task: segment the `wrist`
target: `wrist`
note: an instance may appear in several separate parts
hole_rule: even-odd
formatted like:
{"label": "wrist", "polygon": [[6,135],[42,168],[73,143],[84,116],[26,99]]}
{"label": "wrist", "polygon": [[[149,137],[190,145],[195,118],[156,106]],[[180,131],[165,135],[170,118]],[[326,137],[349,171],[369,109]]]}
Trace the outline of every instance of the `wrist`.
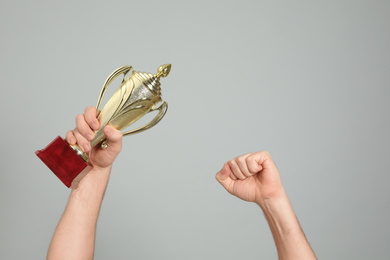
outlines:
{"label": "wrist", "polygon": [[278,236],[283,237],[288,234],[297,232],[301,232],[300,226],[293,210],[290,202],[286,193],[284,192],[278,197],[267,199],[262,202],[263,203],[258,204],[261,208],[274,234],[278,234]]}
{"label": "wrist", "polygon": [[76,182],[72,183],[72,186],[73,190],[89,189],[93,189],[97,191],[104,189],[105,191],[106,186],[107,186],[111,170],[111,166],[103,168],[97,167],[89,167],[83,172],[79,175],[84,175]]}
{"label": "wrist", "polygon": [[279,196],[271,197],[273,198],[268,198],[258,202],[256,202],[267,216],[267,214],[272,214],[272,215],[276,214],[280,214],[287,209],[290,209],[290,203],[286,193],[283,191]]}
{"label": "wrist", "polygon": [[280,204],[287,202],[289,203],[289,200],[283,187],[282,185],[279,189],[269,194],[269,195],[264,198],[264,196],[260,197],[259,199],[255,200],[255,203],[261,207],[263,211],[266,210],[264,211],[270,210]]}

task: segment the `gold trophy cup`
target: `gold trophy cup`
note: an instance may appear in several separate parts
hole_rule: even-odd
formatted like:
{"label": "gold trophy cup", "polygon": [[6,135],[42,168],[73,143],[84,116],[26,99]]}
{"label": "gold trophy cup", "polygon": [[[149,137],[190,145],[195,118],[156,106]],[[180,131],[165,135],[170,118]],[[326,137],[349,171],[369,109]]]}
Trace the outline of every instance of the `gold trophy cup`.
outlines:
{"label": "gold trophy cup", "polygon": [[[104,150],[107,146],[103,129],[108,123],[118,130],[123,130],[147,114],[154,111],[158,111],[157,115],[148,123],[138,128],[123,133],[124,136],[141,132],[150,128],[157,124],[163,118],[167,111],[168,106],[166,102],[162,102],[161,95],[160,78],[168,76],[171,68],[171,64],[166,64],[159,67],[156,74],[133,71],[131,75],[126,78],[126,76],[132,68],[132,66],[123,66],[114,71],[107,79],[103,85],[98,100],[96,108],[98,112],[104,96],[109,85],[119,76],[123,73],[123,79],[119,87],[108,101],[102,110],[98,114],[98,119],[100,123],[100,127],[96,132],[95,138],[91,142],[91,147],[100,144]],[[70,187],[73,181],[87,165],[88,159],[88,154],[84,153],[81,148],[76,145],[68,145],[62,138],[58,136],[46,148],[36,151],[37,156],[45,163],[66,186]]]}

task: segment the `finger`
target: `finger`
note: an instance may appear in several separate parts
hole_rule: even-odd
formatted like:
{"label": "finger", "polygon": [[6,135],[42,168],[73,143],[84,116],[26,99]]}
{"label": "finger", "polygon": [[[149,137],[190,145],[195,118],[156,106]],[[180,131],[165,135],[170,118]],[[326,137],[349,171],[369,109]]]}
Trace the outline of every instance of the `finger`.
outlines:
{"label": "finger", "polygon": [[89,126],[93,131],[97,131],[99,128],[100,124],[98,120],[97,121],[96,108],[90,106],[90,107],[85,108],[84,115],[85,120]]}
{"label": "finger", "polygon": [[229,160],[228,165],[229,165],[232,172],[237,178],[242,180],[247,178],[241,171],[239,167],[235,161],[234,159],[230,161]]}
{"label": "finger", "polygon": [[247,154],[240,156],[235,159],[235,160],[237,164],[240,169],[241,172],[247,177],[251,177],[253,174],[249,171],[246,160],[247,158],[250,154]]}
{"label": "finger", "polygon": [[249,171],[254,174],[255,174],[263,170],[263,169],[276,170],[276,166],[273,161],[269,153],[265,151],[261,151],[261,152],[254,153],[247,158],[247,162]]}
{"label": "finger", "polygon": [[221,170],[216,174],[216,178],[219,183],[228,191],[231,192],[234,185],[234,179],[233,181],[230,177],[231,173],[231,170],[228,164],[226,163],[225,163]]}
{"label": "finger", "polygon": [[231,172],[230,177],[231,179],[235,180],[239,179],[232,173],[234,172]]}
{"label": "finger", "polygon": [[262,156],[261,155],[261,160],[258,162],[262,165],[263,169],[271,170],[275,170],[278,171],[278,170],[275,163],[274,162],[270,154],[266,151],[261,151],[263,152],[260,152]]}
{"label": "finger", "polygon": [[86,120],[83,114],[79,114],[76,118],[76,128],[81,135],[88,140],[91,141],[93,140],[95,134],[90,127],[86,121]]}
{"label": "finger", "polygon": [[121,150],[122,146],[122,139],[123,135],[121,132],[110,125],[106,125],[103,130],[104,133],[107,139],[107,146],[114,150],[118,152]]}
{"label": "finger", "polygon": [[67,144],[75,145],[77,140],[76,141],[76,137],[74,135],[72,130],[70,130],[66,135],[65,140],[69,143]]}
{"label": "finger", "polygon": [[77,129],[73,131],[75,137],[77,141],[77,145],[86,153],[87,153],[91,151],[91,146],[89,141],[88,141]]}

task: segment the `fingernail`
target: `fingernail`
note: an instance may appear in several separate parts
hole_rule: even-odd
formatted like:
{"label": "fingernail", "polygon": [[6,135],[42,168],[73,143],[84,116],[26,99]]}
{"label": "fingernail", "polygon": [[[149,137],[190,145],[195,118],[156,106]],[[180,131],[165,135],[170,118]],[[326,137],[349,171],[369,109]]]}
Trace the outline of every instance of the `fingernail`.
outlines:
{"label": "fingernail", "polygon": [[98,124],[94,123],[93,125],[92,123],[92,127],[94,130],[98,130],[98,126],[99,128]]}
{"label": "fingernail", "polygon": [[93,135],[91,134],[87,134],[87,136],[86,136],[89,141],[93,140]]}

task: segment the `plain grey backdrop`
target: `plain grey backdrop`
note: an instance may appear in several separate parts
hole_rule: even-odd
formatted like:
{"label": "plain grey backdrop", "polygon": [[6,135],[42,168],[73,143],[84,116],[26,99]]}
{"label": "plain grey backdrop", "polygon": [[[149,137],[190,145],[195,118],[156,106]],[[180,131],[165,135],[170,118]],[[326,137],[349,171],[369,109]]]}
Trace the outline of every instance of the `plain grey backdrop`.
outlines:
{"label": "plain grey backdrop", "polygon": [[389,131],[390,93],[390,1],[21,1],[1,0],[0,5],[0,62],[1,108],[0,259],[44,259],[55,227],[64,209],[70,192],[33,153],[43,148],[58,135],[64,136],[75,125],[74,118],[88,106],[94,106],[103,83],[109,74],[120,66],[132,65],[136,71],[155,72],[159,65],[172,63],[171,75],[161,80],[163,98],[170,105],[165,117],[155,128],[124,139],[124,148],[114,165],[98,222],[95,259],[276,259],[277,255],[269,228],[259,207],[230,196],[213,178],[225,161],[248,152],[268,150],[276,162],[294,209],[309,241],[320,259],[388,259],[390,255]]}

